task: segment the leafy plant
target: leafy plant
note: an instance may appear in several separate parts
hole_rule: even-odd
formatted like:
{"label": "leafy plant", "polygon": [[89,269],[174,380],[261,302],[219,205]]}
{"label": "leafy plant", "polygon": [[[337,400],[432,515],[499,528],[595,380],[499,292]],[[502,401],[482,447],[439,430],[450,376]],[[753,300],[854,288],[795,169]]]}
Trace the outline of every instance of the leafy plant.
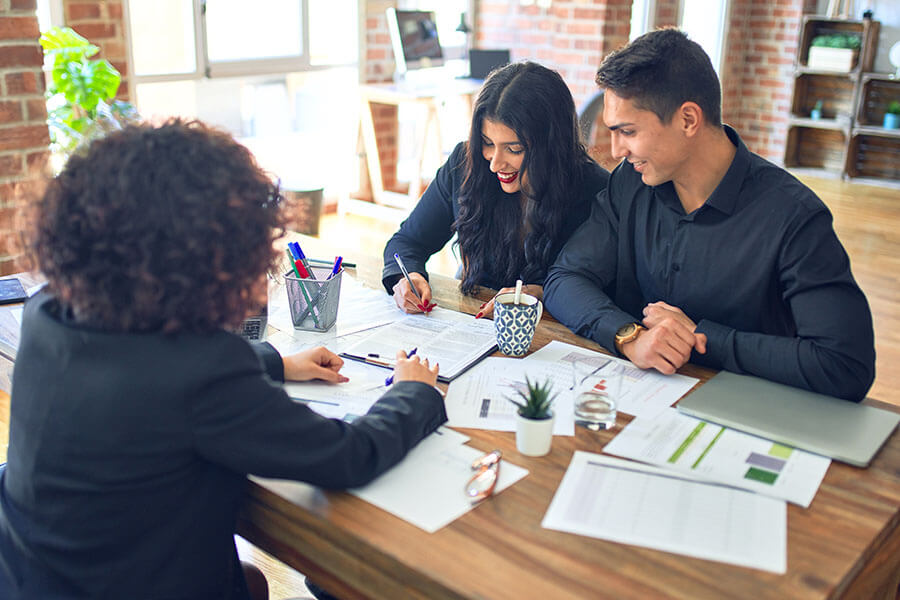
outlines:
{"label": "leafy plant", "polygon": [[522,401],[511,398],[507,398],[516,405],[518,414],[525,418],[539,420],[550,418],[551,414],[550,408],[557,394],[551,394],[552,388],[552,383],[548,378],[543,384],[533,383],[526,377],[526,391],[517,388],[516,392]]}
{"label": "leafy plant", "polygon": [[861,40],[859,35],[853,34],[832,34],[828,35],[820,35],[813,38],[810,45],[813,47],[823,47],[853,49],[859,49],[861,45]]}
{"label": "leafy plant", "polygon": [[886,111],[886,113],[900,115],[900,101],[896,100],[889,101]]}
{"label": "leafy plant", "polygon": [[55,27],[41,35],[40,42],[46,56],[52,63],[50,73],[51,82],[46,93],[48,108],[48,124],[53,150],[68,156],[95,139],[138,119],[137,111],[131,104],[113,99],[121,81],[120,73],[106,60],[89,58],[98,53],[100,49],[70,28]]}

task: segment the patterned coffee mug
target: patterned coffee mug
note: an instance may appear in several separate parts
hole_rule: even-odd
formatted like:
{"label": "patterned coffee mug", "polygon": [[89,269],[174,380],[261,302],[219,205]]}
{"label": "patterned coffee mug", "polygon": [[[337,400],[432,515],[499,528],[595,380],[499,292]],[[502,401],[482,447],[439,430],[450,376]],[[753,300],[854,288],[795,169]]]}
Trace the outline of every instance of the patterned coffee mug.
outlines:
{"label": "patterned coffee mug", "polygon": [[532,342],[537,324],[542,316],[542,303],[535,297],[522,292],[518,306],[514,304],[515,292],[499,294],[495,299],[494,308],[494,321],[499,349],[504,354],[510,356],[524,356],[528,351]]}

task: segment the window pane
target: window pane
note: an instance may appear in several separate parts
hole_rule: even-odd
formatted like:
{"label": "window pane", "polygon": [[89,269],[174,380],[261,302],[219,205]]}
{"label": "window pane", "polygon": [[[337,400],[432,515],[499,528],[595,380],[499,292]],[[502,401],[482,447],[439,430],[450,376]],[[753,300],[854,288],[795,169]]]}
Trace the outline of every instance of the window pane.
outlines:
{"label": "window pane", "polygon": [[720,66],[725,25],[728,2],[720,0],[685,0],[682,6],[682,12],[681,27],[693,41],[697,42],[708,54],[717,73],[720,71]]}
{"label": "window pane", "polygon": [[358,34],[357,0],[309,0],[309,18],[310,60],[312,65],[345,64],[354,64],[358,62]]}
{"label": "window pane", "polygon": [[206,7],[207,48],[210,62],[217,62],[272,58],[295,57],[302,55],[302,13],[301,0],[267,0],[252,5],[244,0],[207,0]]}
{"label": "window pane", "polygon": [[135,74],[139,76],[164,74],[189,73],[196,71],[196,56],[195,52],[192,3],[181,0],[158,0],[154,2],[132,1],[129,5],[129,11]]}

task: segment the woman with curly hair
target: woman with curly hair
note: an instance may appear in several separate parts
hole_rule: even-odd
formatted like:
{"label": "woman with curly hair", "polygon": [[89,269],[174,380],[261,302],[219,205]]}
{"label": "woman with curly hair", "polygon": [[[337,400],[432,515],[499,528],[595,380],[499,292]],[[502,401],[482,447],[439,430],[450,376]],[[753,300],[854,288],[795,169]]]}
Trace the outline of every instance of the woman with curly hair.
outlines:
{"label": "woman with curly hair", "polygon": [[[523,279],[525,291],[541,299],[544,277],[562,246],[580,224],[587,220],[594,197],[607,186],[608,172],[591,160],[580,141],[575,107],[570,91],[558,73],[533,62],[512,63],[489,74],[475,101],[469,139],[457,146],[408,217],[385,246],[383,284],[402,310],[409,313],[430,311],[432,295],[424,263],[456,234],[461,261],[461,291],[473,296],[480,286],[497,290],[515,285],[516,279]],[[396,252],[404,260],[421,301],[417,298],[393,257]],[[494,307],[493,300],[483,305],[477,317],[489,315]]]}
{"label": "woman with curly hair", "polygon": [[0,472],[0,589],[4,598],[248,598],[249,593],[232,538],[247,474],[299,480],[330,488],[361,486],[400,460],[411,447],[446,419],[441,396],[434,387],[438,369],[399,352],[394,385],[366,414],[350,424],[322,417],[288,397],[279,382],[317,378],[340,383],[342,360],[322,347],[283,358],[268,344],[253,345],[231,332],[253,308],[277,255],[273,241],[283,232],[279,193],[243,146],[200,123],[175,120],[160,126],[132,126],[93,144],[85,157],[73,156],[37,204],[33,252],[49,285],[26,303],[14,375],[8,464]]}

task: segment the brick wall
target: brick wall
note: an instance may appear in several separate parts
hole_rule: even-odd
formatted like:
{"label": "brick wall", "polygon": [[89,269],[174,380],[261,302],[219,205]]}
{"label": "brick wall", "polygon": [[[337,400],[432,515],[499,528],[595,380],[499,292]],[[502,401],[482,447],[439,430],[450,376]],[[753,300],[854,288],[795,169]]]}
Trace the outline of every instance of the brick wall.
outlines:
{"label": "brick wall", "polygon": [[100,52],[94,58],[105,58],[121,73],[122,79],[117,95],[119,99],[128,101],[130,97],[129,88],[129,72],[127,60],[126,30],[124,20],[124,11],[123,0],[63,0],[65,24],[100,48]]}
{"label": "brick wall", "polygon": [[655,19],[653,23],[653,28],[672,26],[678,26],[679,0],[657,0],[656,5]]}
{"label": "brick wall", "polygon": [[18,232],[22,230],[20,215],[26,198],[37,189],[43,168],[47,165],[49,137],[46,121],[46,107],[43,96],[45,87],[41,69],[42,55],[38,40],[39,34],[35,10],[35,0],[0,0],[0,276],[31,268],[22,254],[21,241]]}
{"label": "brick wall", "polygon": [[555,0],[549,9],[534,5],[523,5],[505,0],[482,0],[479,4],[476,45],[484,47],[510,48],[513,60],[534,60],[561,73],[572,91],[576,105],[580,105],[597,90],[594,80],[597,68],[606,54],[627,42],[630,28],[631,0]]}
{"label": "brick wall", "polygon": [[799,41],[799,31],[802,15],[809,5],[807,0],[779,0],[775,2],[761,3],[750,0],[734,0],[730,17],[730,27],[723,70],[721,74],[723,86],[723,119],[736,127],[751,150],[776,163],[782,163],[786,141],[793,77],[793,63]]}
{"label": "brick wall", "polygon": [[[510,48],[513,60],[533,60],[558,71],[570,87],[577,108],[597,92],[595,77],[597,68],[605,55],[628,42],[632,0],[555,0],[549,8],[499,0],[482,0],[479,4],[476,45],[489,48]],[[605,166],[614,165],[609,153],[609,133],[602,127],[595,127],[588,144],[591,155]]]}
{"label": "brick wall", "polygon": [[[387,7],[396,7],[397,2],[386,0],[367,0],[365,19],[365,54],[360,76],[362,83],[380,83],[392,81],[394,72],[394,58],[385,13]],[[398,158],[398,110],[396,105],[372,104],[372,113],[382,170],[383,185],[385,189],[405,193],[399,186],[396,175]],[[371,199],[372,195],[364,156],[360,156],[360,189],[355,195],[362,198]]]}

